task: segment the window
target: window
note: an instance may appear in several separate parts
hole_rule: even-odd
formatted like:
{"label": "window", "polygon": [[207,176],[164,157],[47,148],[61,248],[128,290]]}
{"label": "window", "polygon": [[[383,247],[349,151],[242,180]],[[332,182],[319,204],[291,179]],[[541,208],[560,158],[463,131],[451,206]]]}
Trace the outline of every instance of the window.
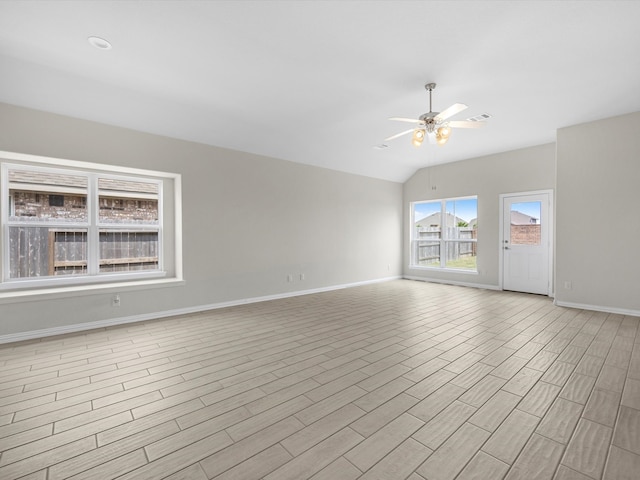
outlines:
{"label": "window", "polygon": [[49,206],[58,206],[63,207],[64,205],[64,195],[49,195]]}
{"label": "window", "polygon": [[460,198],[411,203],[411,267],[419,267],[457,269],[468,271],[477,271],[477,197]]}
{"label": "window", "polygon": [[174,249],[174,229],[177,224],[177,175],[89,164],[84,169],[78,162],[60,161],[58,166],[53,158],[46,164],[34,162],[4,163],[1,158],[0,183],[3,201],[0,205],[0,224],[2,228],[2,274],[0,288],[4,290],[139,280],[169,276],[177,277],[180,256]]}

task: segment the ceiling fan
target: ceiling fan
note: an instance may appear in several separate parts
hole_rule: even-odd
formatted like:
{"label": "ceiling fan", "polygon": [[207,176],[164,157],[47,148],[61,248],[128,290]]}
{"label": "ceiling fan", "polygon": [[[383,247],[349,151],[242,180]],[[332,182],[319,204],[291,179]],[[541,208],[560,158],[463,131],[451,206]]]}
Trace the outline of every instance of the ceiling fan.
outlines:
{"label": "ceiling fan", "polygon": [[[451,134],[451,128],[479,128],[485,125],[487,122],[477,120],[447,121],[448,118],[468,108],[466,104],[456,103],[441,112],[432,112],[432,91],[436,88],[436,83],[426,83],[425,88],[429,93],[429,112],[423,114],[417,119],[398,117],[391,117],[390,120],[413,123],[417,124],[417,126],[389,137],[384,140],[389,141],[409,133],[413,132],[412,140],[412,144],[417,147],[421,145],[425,137],[428,136],[430,143],[436,143],[441,146],[446,144]],[[489,115],[484,114],[482,118],[489,118]]]}

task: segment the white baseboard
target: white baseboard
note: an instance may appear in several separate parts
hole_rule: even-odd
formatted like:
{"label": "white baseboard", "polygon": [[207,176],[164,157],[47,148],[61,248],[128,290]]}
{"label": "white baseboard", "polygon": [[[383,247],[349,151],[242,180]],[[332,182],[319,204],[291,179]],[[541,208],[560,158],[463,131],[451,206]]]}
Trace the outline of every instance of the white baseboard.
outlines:
{"label": "white baseboard", "polygon": [[378,279],[319,288],[251,298],[240,299],[231,301],[183,308],[157,312],[152,312],[136,315],[70,325],[4,335],[0,335],[0,344],[29,340],[101,328],[156,319],[179,315],[184,315],[234,306],[293,297],[336,290],[401,279],[401,275]]}
{"label": "white baseboard", "polygon": [[469,282],[465,282],[449,280],[445,280],[441,279],[418,276],[403,275],[404,279],[419,281],[452,285],[469,287],[485,289],[490,290],[501,290],[501,288],[495,285],[481,284]]}
{"label": "white baseboard", "polygon": [[575,303],[571,302],[567,302],[554,300],[554,305],[564,307],[586,310],[595,311],[618,314],[632,316],[640,317],[640,310],[624,309],[620,308],[596,305]]}

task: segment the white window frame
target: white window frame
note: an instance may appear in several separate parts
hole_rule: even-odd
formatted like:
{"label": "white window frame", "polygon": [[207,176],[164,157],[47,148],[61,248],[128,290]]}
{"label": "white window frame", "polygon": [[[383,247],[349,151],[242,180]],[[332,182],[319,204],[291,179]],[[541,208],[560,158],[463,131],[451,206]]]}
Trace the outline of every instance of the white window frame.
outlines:
{"label": "white window frame", "polygon": [[[174,281],[182,282],[181,222],[181,178],[179,174],[60,159],[0,151],[0,299],[17,295],[21,297],[30,293],[49,293],[79,291],[85,289],[94,290],[101,287],[133,287]],[[13,222],[9,220],[10,213],[8,169],[15,169],[81,175],[88,179],[87,202],[87,220],[78,222],[42,222],[37,225],[87,230],[87,272],[80,275],[69,275],[23,278],[9,278],[9,226],[29,226],[28,223]],[[101,223],[99,217],[99,204],[98,178],[121,179],[154,183],[158,186],[158,225],[145,225]],[[99,232],[110,229],[117,230],[124,228],[128,230],[158,232],[158,267],[153,269],[125,272],[99,272]],[[168,217],[165,204],[170,207]],[[169,186],[170,195],[166,191],[165,186]]]}
{"label": "white window frame", "polygon": [[[446,266],[447,258],[447,244],[458,243],[475,243],[477,246],[477,239],[451,239],[446,237],[447,229],[441,224],[446,222],[446,206],[448,202],[474,199],[476,202],[476,221],[477,219],[477,208],[478,198],[476,194],[469,196],[438,199],[415,201],[410,203],[410,263],[409,267],[413,269],[422,269],[478,274],[477,265],[475,269],[448,267]],[[418,251],[417,242],[422,240],[417,237],[417,230],[415,227],[415,222],[420,219],[415,219],[415,207],[420,204],[437,204],[440,203],[440,224],[441,233],[439,241],[440,261],[437,265],[419,265],[416,256]],[[434,244],[437,241],[433,240]]]}

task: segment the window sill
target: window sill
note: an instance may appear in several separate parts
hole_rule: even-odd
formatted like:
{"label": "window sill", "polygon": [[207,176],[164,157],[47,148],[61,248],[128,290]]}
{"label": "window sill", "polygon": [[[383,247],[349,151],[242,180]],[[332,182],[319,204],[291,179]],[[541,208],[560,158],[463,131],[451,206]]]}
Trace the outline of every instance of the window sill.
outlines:
{"label": "window sill", "polygon": [[158,288],[182,286],[186,282],[181,278],[164,278],[160,278],[131,281],[124,281],[108,283],[89,284],[32,289],[23,289],[7,291],[0,291],[0,304],[15,303],[75,297],[97,294],[110,293],[124,290],[128,291],[145,290]]}
{"label": "window sill", "polygon": [[432,272],[437,272],[456,273],[468,275],[477,275],[479,274],[477,270],[470,270],[451,268],[431,267],[425,266],[421,266],[409,265],[408,269],[412,270],[416,270]]}

